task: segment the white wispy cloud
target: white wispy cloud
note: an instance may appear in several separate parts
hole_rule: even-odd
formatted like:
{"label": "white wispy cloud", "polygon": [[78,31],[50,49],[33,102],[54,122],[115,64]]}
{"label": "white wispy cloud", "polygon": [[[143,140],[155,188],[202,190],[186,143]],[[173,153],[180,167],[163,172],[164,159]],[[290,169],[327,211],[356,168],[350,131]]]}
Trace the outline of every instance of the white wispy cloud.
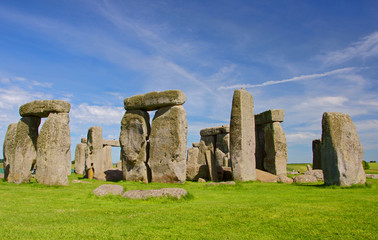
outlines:
{"label": "white wispy cloud", "polygon": [[330,71],[323,73],[312,74],[306,75],[302,75],[286,79],[275,81],[269,81],[259,84],[238,84],[230,86],[223,86],[218,88],[218,90],[232,89],[239,88],[249,88],[262,87],[272,85],[285,83],[289,82],[302,81],[314,79],[321,78],[333,75],[347,73],[352,71],[356,69],[352,67],[347,67],[349,68],[343,68]]}
{"label": "white wispy cloud", "polygon": [[84,103],[80,104],[80,105],[72,107],[70,114],[73,123],[84,123],[101,124],[105,125],[120,124],[123,115],[125,110],[121,107],[108,106],[90,105]]}
{"label": "white wispy cloud", "polygon": [[320,136],[312,132],[298,132],[294,133],[290,133],[286,134],[286,139],[288,143],[297,143],[301,144],[305,142],[311,141],[315,139],[319,139],[320,137]]}

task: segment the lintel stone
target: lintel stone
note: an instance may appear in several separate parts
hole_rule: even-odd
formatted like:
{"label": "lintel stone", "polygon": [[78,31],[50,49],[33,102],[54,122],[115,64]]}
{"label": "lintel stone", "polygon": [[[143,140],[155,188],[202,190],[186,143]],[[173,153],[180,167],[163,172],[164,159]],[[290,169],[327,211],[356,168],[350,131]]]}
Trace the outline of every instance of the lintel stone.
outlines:
{"label": "lintel stone", "polygon": [[255,115],[255,124],[258,125],[266,124],[274,122],[283,122],[284,120],[284,110],[282,109],[272,109]]}
{"label": "lintel stone", "polygon": [[69,113],[70,111],[71,106],[68,102],[60,100],[37,100],[30,102],[23,105],[19,107],[19,113],[22,117],[29,116],[35,116],[44,118],[49,116],[48,115],[53,112],[56,113]]}
{"label": "lintel stone", "polygon": [[230,132],[230,128],[229,125],[222,125],[224,126],[214,127],[206,128],[201,130],[200,133],[201,136],[213,136],[215,135],[228,133]]}
{"label": "lintel stone", "polygon": [[163,107],[170,106],[179,105],[183,105],[186,100],[186,95],[180,90],[165,90],[167,91],[158,92],[156,91],[145,94],[136,95],[125,99],[124,102],[124,108],[127,110],[143,110],[148,111],[157,110]]}
{"label": "lintel stone", "polygon": [[120,147],[120,143],[119,140],[108,140],[104,139],[103,142],[103,146],[107,146]]}

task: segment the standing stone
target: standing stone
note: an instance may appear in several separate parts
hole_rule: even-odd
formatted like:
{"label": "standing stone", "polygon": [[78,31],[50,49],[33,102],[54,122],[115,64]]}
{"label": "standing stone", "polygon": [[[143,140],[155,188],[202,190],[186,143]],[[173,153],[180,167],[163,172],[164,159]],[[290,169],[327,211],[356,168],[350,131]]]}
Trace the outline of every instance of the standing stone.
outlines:
{"label": "standing stone", "polygon": [[285,135],[280,123],[278,122],[273,122],[264,126],[264,145],[266,155],[264,159],[264,168],[268,172],[272,174],[279,175],[287,175],[287,147]]}
{"label": "standing stone", "polygon": [[107,170],[103,163],[105,162],[103,159],[104,156],[103,151],[103,147],[102,128],[98,126],[94,126],[89,128],[87,138],[88,153],[88,157],[86,159],[86,169],[91,169],[89,168],[93,167],[94,173],[93,177],[100,180],[105,180],[105,173],[103,173]]}
{"label": "standing stone", "polygon": [[215,156],[215,159],[217,166],[223,166],[227,167],[229,166],[229,162],[228,162],[230,157],[229,156],[229,133],[222,133],[217,135],[216,136]]}
{"label": "standing stone", "polygon": [[349,186],[353,184],[364,184],[366,181],[366,176],[362,166],[363,154],[363,150],[358,137],[356,129],[349,115],[341,113],[329,112],[324,112],[322,120],[321,158],[321,164],[324,175],[324,181],[326,185],[334,185]]}
{"label": "standing stone", "polygon": [[252,95],[242,88],[241,90],[235,90],[233,98],[230,125],[230,152],[232,164],[234,180],[239,181],[250,181],[256,180],[255,155],[255,127],[253,105],[253,99]]}
{"label": "standing stone", "polygon": [[199,167],[202,166],[198,164],[199,147],[194,147],[192,148],[188,148],[187,153],[186,172],[186,179],[191,181],[195,181],[198,180],[199,176],[198,178]]}
{"label": "standing stone", "polygon": [[70,149],[71,143],[70,138],[69,117],[69,113],[50,113],[43,125],[40,131],[37,144],[38,148],[37,153],[37,163],[36,178],[37,182],[47,185],[68,185],[68,180],[67,176],[70,172],[71,160],[71,154]]}
{"label": "standing stone", "polygon": [[3,164],[4,174],[4,180],[7,181],[11,163],[14,164],[15,150],[15,141],[17,129],[17,123],[13,123],[8,126],[8,127],[3,145],[3,154],[4,160]]}
{"label": "standing stone", "polygon": [[206,152],[210,150],[210,157],[212,158],[211,161],[214,161],[213,158],[215,159],[214,151],[215,149],[215,137],[213,136],[201,136],[199,149],[198,160],[199,167],[198,168],[199,172],[198,173],[198,178],[202,178],[205,179],[210,180],[210,176],[209,167],[207,164],[206,157]]}
{"label": "standing stone", "polygon": [[322,169],[321,164],[321,140],[319,139],[317,139],[312,141],[313,160],[313,169]]}
{"label": "standing stone", "polygon": [[255,125],[255,129],[256,145],[255,155],[256,157],[256,169],[265,170],[264,167],[264,158],[266,157],[265,150],[264,128],[264,125]]}
{"label": "standing stone", "polygon": [[121,130],[120,137],[119,141],[121,146],[121,159],[122,163],[123,179],[130,181],[135,181],[148,182],[147,159],[148,161],[148,144],[147,140],[150,132],[149,115],[146,111],[140,110],[128,110],[124,115],[121,122]]}
{"label": "standing stone", "polygon": [[78,143],[75,150],[75,173],[78,174],[83,174],[84,176],[85,170],[85,160],[86,156],[87,144],[85,143]]}
{"label": "standing stone", "polygon": [[29,182],[31,175],[31,169],[32,165],[36,162],[37,156],[37,148],[38,128],[40,124],[41,119],[38,117],[23,117],[17,124],[16,136],[15,141],[15,154],[13,164],[11,161],[9,166],[10,170],[8,177],[8,182],[18,183],[16,184],[22,183]]}
{"label": "standing stone", "polygon": [[111,169],[113,168],[112,155],[111,156],[112,151],[112,147],[107,145],[105,146],[103,146],[103,155],[104,153],[103,159],[104,169],[106,170]]}
{"label": "standing stone", "polygon": [[187,135],[187,123],[186,112],[183,106],[164,107],[158,110],[155,114],[152,124],[150,138],[150,154],[149,165],[151,169],[152,182],[175,183],[181,183],[185,182],[186,176],[186,157]]}

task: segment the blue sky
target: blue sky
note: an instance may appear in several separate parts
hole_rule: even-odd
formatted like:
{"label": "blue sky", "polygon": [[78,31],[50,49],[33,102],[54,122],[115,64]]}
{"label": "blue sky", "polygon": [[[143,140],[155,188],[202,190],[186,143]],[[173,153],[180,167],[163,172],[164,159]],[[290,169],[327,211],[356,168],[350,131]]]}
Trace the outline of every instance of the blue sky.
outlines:
{"label": "blue sky", "polygon": [[[118,139],[123,112],[123,99],[136,94],[180,88],[187,96],[186,108],[188,120],[188,144],[199,141],[199,131],[203,128],[229,124],[233,90],[244,86],[254,97],[255,114],[270,109],[285,109],[285,120],[282,124],[287,137],[289,162],[312,162],[311,141],[321,136],[321,118],[324,111],[345,112],[352,117],[365,153],[363,158],[368,161],[378,160],[378,1],[372,1],[210,1],[142,1],[78,1],[49,1],[0,1],[0,141],[3,142],[8,124],[19,121],[18,109],[20,105],[36,99],[61,99],[71,102],[70,123],[72,147],[72,154],[81,137],[85,137],[90,126],[97,125],[103,127],[103,137],[109,139]],[[119,157],[119,149],[113,149],[114,163]]]}

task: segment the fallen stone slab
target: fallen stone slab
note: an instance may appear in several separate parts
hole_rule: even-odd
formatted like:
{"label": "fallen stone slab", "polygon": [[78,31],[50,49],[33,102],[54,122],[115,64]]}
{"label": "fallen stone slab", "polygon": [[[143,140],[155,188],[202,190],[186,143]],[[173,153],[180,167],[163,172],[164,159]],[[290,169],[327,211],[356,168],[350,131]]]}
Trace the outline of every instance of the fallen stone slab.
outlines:
{"label": "fallen stone slab", "polygon": [[102,196],[111,194],[116,195],[122,195],[124,191],[124,188],[121,186],[119,185],[105,184],[100,186],[94,190],[93,191],[94,194],[98,196]]}
{"label": "fallen stone slab", "polygon": [[75,183],[80,183],[89,184],[93,184],[90,182],[78,180],[73,180],[70,182]]}
{"label": "fallen stone slab", "polygon": [[159,92],[156,91],[145,94],[136,95],[125,99],[124,102],[124,108],[127,110],[144,110],[148,111],[157,110],[163,107],[178,105],[183,105],[186,100],[186,95],[180,90],[169,90],[165,91]]}
{"label": "fallen stone slab", "polygon": [[54,112],[55,113],[69,113],[70,111],[71,106],[68,102],[60,100],[36,100],[31,102],[30,102],[23,105],[19,108],[19,112],[22,117],[28,116],[32,116],[43,117],[41,118],[47,117],[50,113]]}
{"label": "fallen stone slab", "polygon": [[278,177],[278,176],[272,174],[258,169],[256,169],[256,180],[260,182],[277,182],[279,178]]}
{"label": "fallen stone slab", "polygon": [[136,199],[146,199],[152,197],[174,197],[179,199],[184,196],[187,195],[187,191],[185,189],[179,188],[162,188],[162,189],[142,190],[135,190],[127,191],[121,196],[125,198]]}
{"label": "fallen stone slab", "polygon": [[297,183],[317,183],[318,181],[316,177],[312,175],[300,175],[293,177],[293,181]]}
{"label": "fallen stone slab", "polygon": [[369,178],[374,179],[378,179],[378,174],[366,174],[366,177]]}
{"label": "fallen stone slab", "polygon": [[283,122],[284,120],[284,110],[282,109],[272,109],[255,115],[255,123],[256,125],[260,125],[269,123],[278,122]]}
{"label": "fallen stone slab", "polygon": [[279,177],[278,175],[278,182],[285,183],[285,184],[289,184],[293,183],[293,179],[290,178],[284,175],[280,175]]}
{"label": "fallen stone slab", "polygon": [[198,178],[198,182],[203,183],[207,182],[206,181],[206,180],[202,178]]}
{"label": "fallen stone slab", "polygon": [[313,170],[307,171],[302,174],[307,175],[312,175],[316,177],[318,179],[316,180],[324,181],[324,178],[323,171],[319,169],[315,170]]}
{"label": "fallen stone slab", "polygon": [[211,186],[218,185],[235,185],[236,183],[232,181],[228,182],[211,182],[205,185]]}

